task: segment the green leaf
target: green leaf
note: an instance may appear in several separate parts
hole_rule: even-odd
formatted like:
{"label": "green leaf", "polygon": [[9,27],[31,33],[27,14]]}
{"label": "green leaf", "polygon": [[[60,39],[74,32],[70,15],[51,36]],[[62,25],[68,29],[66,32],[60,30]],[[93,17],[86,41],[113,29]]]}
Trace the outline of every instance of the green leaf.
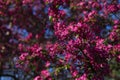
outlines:
{"label": "green leaf", "polygon": [[49,16],[50,23],[51,21],[52,23],[52,18],[53,20],[52,16]]}

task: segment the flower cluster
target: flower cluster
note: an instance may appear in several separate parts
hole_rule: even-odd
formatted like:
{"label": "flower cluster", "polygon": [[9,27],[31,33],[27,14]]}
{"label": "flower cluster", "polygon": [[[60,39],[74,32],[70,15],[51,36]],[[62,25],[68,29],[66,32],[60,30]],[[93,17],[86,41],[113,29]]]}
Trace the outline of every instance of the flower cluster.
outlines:
{"label": "flower cluster", "polygon": [[14,56],[19,56],[19,60],[16,62],[18,68],[21,68],[27,72],[27,73],[34,72],[34,80],[59,80],[59,78],[63,80],[68,80],[66,79],[75,80],[88,80],[86,79],[95,80],[103,80],[105,76],[111,71],[110,64],[110,60],[115,58],[118,63],[120,60],[120,24],[119,20],[120,20],[119,14],[120,10],[120,5],[117,1],[119,0],[81,0],[83,1],[77,0],[0,0],[0,53],[1,61],[1,65],[5,60],[3,59],[10,55]]}

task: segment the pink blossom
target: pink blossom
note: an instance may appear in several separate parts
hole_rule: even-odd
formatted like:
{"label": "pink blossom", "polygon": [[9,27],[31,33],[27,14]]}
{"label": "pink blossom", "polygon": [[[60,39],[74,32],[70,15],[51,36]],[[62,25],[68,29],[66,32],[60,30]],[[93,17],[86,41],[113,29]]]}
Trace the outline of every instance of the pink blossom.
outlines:
{"label": "pink blossom", "polygon": [[37,76],[33,79],[36,80],[44,80],[40,78],[42,77],[38,76]]}
{"label": "pink blossom", "polygon": [[45,78],[49,77],[50,75],[49,71],[47,70],[42,70],[41,73],[41,75]]}
{"label": "pink blossom", "polygon": [[20,57],[18,58],[21,60],[25,60],[25,59],[28,55],[28,53],[22,53]]}
{"label": "pink blossom", "polygon": [[49,67],[50,66],[50,62],[48,62],[50,61],[46,62],[45,67]]}
{"label": "pink blossom", "polygon": [[72,74],[73,77],[76,77],[78,74],[77,70],[76,72],[75,70]]}
{"label": "pink blossom", "polygon": [[108,5],[108,7],[107,8],[109,12],[117,12],[118,10],[118,9],[116,5]]}
{"label": "pink blossom", "polygon": [[84,74],[78,78],[74,79],[77,80],[87,80],[87,76],[88,75]]}

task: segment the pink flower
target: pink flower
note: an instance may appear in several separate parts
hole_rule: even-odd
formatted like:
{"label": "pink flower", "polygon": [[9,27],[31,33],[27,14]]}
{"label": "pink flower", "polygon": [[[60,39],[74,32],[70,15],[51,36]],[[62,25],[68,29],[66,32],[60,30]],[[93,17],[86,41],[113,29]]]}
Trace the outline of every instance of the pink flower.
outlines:
{"label": "pink flower", "polygon": [[31,0],[23,0],[23,2],[22,0],[23,4],[31,3],[33,1]]}
{"label": "pink flower", "polygon": [[107,8],[109,12],[117,12],[118,10],[118,9],[117,5],[109,5]]}
{"label": "pink flower", "polygon": [[36,80],[44,80],[40,78],[42,77],[38,76],[37,76],[33,79]]}
{"label": "pink flower", "polygon": [[119,20],[114,20],[114,24],[116,25],[120,23]]}
{"label": "pink flower", "polygon": [[78,73],[77,71],[74,71],[72,74],[73,77],[76,77]]}
{"label": "pink flower", "polygon": [[84,74],[78,78],[74,79],[77,80],[87,80],[87,76],[88,75]]}
{"label": "pink flower", "polygon": [[41,75],[45,78],[49,77],[50,75],[49,71],[47,70],[42,70],[41,73]]}
{"label": "pink flower", "polygon": [[69,53],[68,52],[65,56],[65,59],[66,61],[71,60],[69,59],[73,56]]}
{"label": "pink flower", "polygon": [[33,36],[32,32],[31,34],[30,32],[28,36],[27,36],[26,40],[30,40]]}
{"label": "pink flower", "polygon": [[22,53],[20,57],[18,58],[21,60],[25,60],[25,59],[28,55],[28,53]]}
{"label": "pink flower", "polygon": [[50,66],[50,62],[48,60],[45,65],[45,67],[49,67]]}
{"label": "pink flower", "polygon": [[117,61],[120,62],[120,54],[118,55],[117,56]]}
{"label": "pink flower", "polygon": [[101,9],[101,5],[97,2],[94,2],[92,5],[93,8]]}
{"label": "pink flower", "polygon": [[97,13],[98,12],[94,10],[92,11],[88,14],[88,16],[89,18],[94,17]]}

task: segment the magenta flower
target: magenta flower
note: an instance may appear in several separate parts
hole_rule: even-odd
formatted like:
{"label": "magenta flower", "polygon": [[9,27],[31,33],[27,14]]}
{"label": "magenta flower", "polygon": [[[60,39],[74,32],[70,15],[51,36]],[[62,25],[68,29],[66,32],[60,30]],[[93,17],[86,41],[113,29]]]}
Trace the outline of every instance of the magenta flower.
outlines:
{"label": "magenta flower", "polygon": [[21,60],[25,60],[28,55],[28,53],[22,53],[20,57],[18,58]]}
{"label": "magenta flower", "polygon": [[50,66],[50,62],[48,62],[50,61],[46,62],[45,67],[49,67]]}
{"label": "magenta flower", "polygon": [[38,76],[37,76],[33,79],[36,80],[44,80],[40,78],[42,77]]}
{"label": "magenta flower", "polygon": [[77,80],[87,80],[87,78],[86,74],[84,74],[78,78],[74,79]]}
{"label": "magenta flower", "polygon": [[46,78],[50,76],[50,74],[48,70],[42,70],[41,72],[41,76],[44,78]]}

